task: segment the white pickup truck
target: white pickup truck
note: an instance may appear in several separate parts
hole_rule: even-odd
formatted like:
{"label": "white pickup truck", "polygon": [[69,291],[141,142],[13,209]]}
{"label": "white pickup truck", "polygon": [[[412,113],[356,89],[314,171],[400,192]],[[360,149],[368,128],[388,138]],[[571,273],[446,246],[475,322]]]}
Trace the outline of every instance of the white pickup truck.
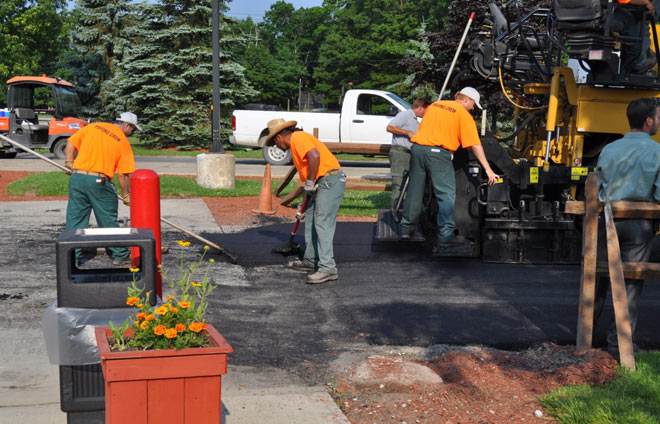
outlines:
{"label": "white pickup truck", "polygon": [[[278,118],[297,121],[297,127],[311,134],[318,128],[318,138],[325,143],[356,144],[391,144],[392,134],[385,131],[389,121],[400,111],[412,108],[410,104],[396,95],[385,91],[360,89],[351,89],[344,94],[340,113],[239,110],[234,110],[232,118],[233,135],[229,137],[230,143],[239,146],[258,147],[258,139],[268,133],[267,124],[270,120]],[[285,165],[291,162],[290,150],[285,152],[275,146],[263,148],[263,155],[266,161],[275,165]]]}

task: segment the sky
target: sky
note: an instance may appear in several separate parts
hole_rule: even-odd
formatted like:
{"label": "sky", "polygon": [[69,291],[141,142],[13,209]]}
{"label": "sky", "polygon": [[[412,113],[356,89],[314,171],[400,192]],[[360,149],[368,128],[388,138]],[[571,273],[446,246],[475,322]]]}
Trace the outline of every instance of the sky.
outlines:
{"label": "sky", "polygon": [[[255,22],[261,22],[264,14],[264,13],[270,9],[271,4],[275,3],[278,0],[232,0],[229,4],[230,9],[227,15],[241,19],[245,19],[250,15]],[[284,0],[293,5],[295,9],[313,7],[322,5],[323,0]]]}

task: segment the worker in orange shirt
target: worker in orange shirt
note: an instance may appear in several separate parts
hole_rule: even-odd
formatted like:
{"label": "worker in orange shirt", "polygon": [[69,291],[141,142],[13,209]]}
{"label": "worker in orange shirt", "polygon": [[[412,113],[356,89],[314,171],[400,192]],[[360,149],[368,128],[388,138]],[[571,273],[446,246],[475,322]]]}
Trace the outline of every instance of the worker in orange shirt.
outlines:
{"label": "worker in orange shirt", "polygon": [[333,240],[336,226],[337,214],[345,191],[346,177],[337,160],[327,147],[314,136],[295,127],[297,121],[286,121],[282,118],[268,121],[268,134],[259,140],[260,147],[276,145],[283,150],[291,150],[293,161],[301,180],[304,184],[305,195],[309,196],[306,212],[305,241],[306,246],[303,260],[291,262],[290,266],[296,270],[313,272],[306,277],[306,283],[317,284],[339,279],[333,252]]}
{"label": "worker in orange shirt", "polygon": [[413,234],[422,209],[423,196],[427,177],[430,179],[437,204],[437,220],[438,232],[434,249],[465,243],[463,238],[455,234],[454,210],[455,194],[455,180],[453,163],[453,152],[460,147],[471,149],[487,174],[488,184],[493,185],[499,177],[492,170],[487,160],[479,138],[475,122],[470,113],[475,105],[481,109],[479,92],[471,87],[465,87],[455,96],[455,100],[440,100],[433,103],[428,107],[416,134],[411,139],[412,144],[408,187],[404,204],[403,217],[401,221],[402,239],[409,239]]}
{"label": "worker in orange shirt", "polygon": [[[630,71],[635,74],[643,74],[656,65],[657,61],[655,53],[650,49],[651,45],[651,39],[649,30],[650,18],[647,22],[647,25],[643,28],[639,28],[640,20],[627,10],[623,8],[615,8],[613,19],[620,21],[624,25],[620,35],[631,37],[639,37],[641,30],[642,41],[641,45],[637,45],[624,42],[625,49],[624,53],[633,55],[633,57]],[[660,18],[660,0],[615,0],[620,4],[626,4],[645,7],[648,14],[655,17],[656,23]]]}
{"label": "worker in orange shirt", "polygon": [[[79,229],[88,227],[92,210],[100,228],[113,228],[120,227],[117,220],[118,212],[118,201],[117,194],[111,181],[116,172],[123,202],[129,205],[129,177],[135,170],[134,156],[128,138],[135,129],[140,129],[137,123],[137,116],[130,112],[124,112],[112,123],[94,123],[84,127],[69,138],[65,151],[65,166],[72,170],[69,186],[69,197],[67,206],[66,229]],[[108,248],[115,265],[126,264],[130,261],[130,252],[128,248]],[[76,249],[76,262],[79,263],[82,255],[81,249]],[[75,151],[79,152],[74,160]]]}

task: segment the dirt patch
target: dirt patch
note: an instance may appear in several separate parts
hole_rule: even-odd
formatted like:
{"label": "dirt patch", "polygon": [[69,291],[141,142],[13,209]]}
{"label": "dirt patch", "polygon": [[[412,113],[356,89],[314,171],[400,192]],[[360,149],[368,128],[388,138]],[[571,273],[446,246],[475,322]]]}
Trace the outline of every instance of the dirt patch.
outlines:
{"label": "dirt patch", "polygon": [[459,423],[492,424],[516,422],[548,422],[548,418],[538,402],[538,398],[555,387],[572,384],[605,384],[616,375],[617,362],[607,353],[595,349],[580,355],[573,347],[547,344],[521,352],[508,352],[482,347],[448,348],[437,357],[422,359],[417,355],[393,352],[369,357],[365,360],[350,365],[339,374],[331,392],[352,424],[393,423]]}

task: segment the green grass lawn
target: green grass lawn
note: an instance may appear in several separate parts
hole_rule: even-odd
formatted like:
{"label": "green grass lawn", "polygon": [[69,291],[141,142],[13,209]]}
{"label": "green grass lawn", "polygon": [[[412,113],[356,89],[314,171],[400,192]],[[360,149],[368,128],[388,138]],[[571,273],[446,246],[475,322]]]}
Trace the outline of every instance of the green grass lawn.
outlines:
{"label": "green grass lawn", "polygon": [[[212,189],[198,186],[194,178],[174,176],[160,176],[160,189],[162,197],[229,197],[258,196],[261,188],[261,180],[235,180],[235,189]],[[23,196],[27,193],[33,193],[37,196],[43,197],[48,196],[67,196],[69,176],[61,172],[51,172],[47,173],[36,173],[30,174],[25,178],[8,185],[7,191],[10,195]],[[340,214],[347,216],[361,216],[376,217],[378,209],[389,208],[390,192],[351,191],[350,190],[346,192],[340,208]],[[297,186],[291,182],[284,191],[283,196],[289,193]],[[281,181],[273,180],[272,186],[273,192]]]}
{"label": "green grass lawn", "polygon": [[588,423],[609,424],[655,424],[660,423],[660,352],[639,352],[636,356],[637,371],[632,372],[621,368],[618,377],[603,387],[594,387],[586,385],[560,387],[550,392],[541,399],[541,403],[549,414],[553,416],[560,422],[566,424],[584,424]]}

